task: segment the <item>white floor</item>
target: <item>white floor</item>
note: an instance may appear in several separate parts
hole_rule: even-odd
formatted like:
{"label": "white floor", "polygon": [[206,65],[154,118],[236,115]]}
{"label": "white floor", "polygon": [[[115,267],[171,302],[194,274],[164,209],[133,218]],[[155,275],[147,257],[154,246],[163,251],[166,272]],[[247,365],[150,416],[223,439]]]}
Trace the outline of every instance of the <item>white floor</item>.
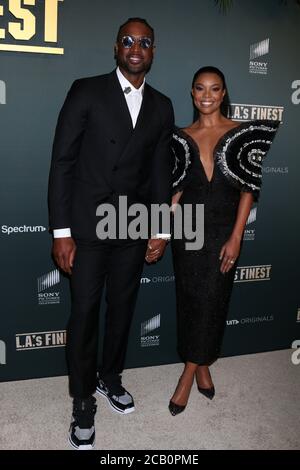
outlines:
{"label": "white floor", "polygon": [[[210,401],[198,393],[196,386],[193,387],[188,406],[182,414],[172,417],[168,410],[168,402],[182,370],[182,364],[126,370],[123,376],[123,384],[135,396],[136,412],[126,415],[120,415],[111,411],[107,402],[103,397],[97,396],[98,408],[96,416],[96,450],[131,450],[135,449],[150,450],[253,449],[300,449],[299,395],[300,385],[300,366],[293,365],[291,361],[291,349],[272,352],[220,359],[211,369],[216,389],[216,397]],[[67,434],[72,409],[71,400],[68,396],[67,377],[0,383],[0,401],[1,405],[0,426],[0,449],[52,449],[68,449]]]}

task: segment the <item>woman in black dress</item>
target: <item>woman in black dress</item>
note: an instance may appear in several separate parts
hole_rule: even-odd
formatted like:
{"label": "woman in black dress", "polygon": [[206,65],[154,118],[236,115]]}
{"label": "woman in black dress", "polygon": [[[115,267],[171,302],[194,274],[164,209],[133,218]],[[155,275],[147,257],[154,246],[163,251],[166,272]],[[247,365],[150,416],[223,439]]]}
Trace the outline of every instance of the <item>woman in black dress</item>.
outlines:
{"label": "woman in black dress", "polygon": [[[173,136],[172,146],[177,162],[175,173],[173,204],[176,218],[176,206],[180,205],[183,212],[185,204],[204,204],[204,246],[199,250],[186,250],[186,238],[176,239],[176,232],[172,241],[172,247],[176,287],[178,339],[178,351],[184,362],[185,367],[169,404],[169,409],[172,415],[176,415],[185,409],[193,382],[195,377],[199,392],[211,400],[214,396],[215,390],[208,367],[219,357],[233,283],[235,270],[240,251],[245,225],[254,199],[258,198],[261,182],[261,162],[271,143],[279,123],[272,121],[255,121],[239,124],[225,117],[221,111],[222,103],[226,94],[225,80],[222,72],[214,67],[204,67],[196,72],[192,85],[192,94],[194,105],[198,112],[198,119],[190,126],[184,129],[176,129]],[[192,221],[195,225],[195,214]]]}

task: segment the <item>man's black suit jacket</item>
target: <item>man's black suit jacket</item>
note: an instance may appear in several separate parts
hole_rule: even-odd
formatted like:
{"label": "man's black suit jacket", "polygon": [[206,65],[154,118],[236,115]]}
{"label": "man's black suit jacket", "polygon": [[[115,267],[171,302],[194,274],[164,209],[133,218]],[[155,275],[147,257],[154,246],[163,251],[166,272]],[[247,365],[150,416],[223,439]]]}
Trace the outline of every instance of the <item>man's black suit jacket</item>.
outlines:
{"label": "man's black suit jacket", "polygon": [[49,201],[50,229],[71,228],[72,236],[88,240],[96,239],[96,207],[103,202],[115,202],[118,195],[127,195],[129,203],[141,202],[148,206],[152,203],[170,203],[172,163],[169,145],[174,123],[173,110],[171,101],[146,83],[141,109],[134,130],[126,101],[115,71],[109,74],[76,80],[71,87],[59,116],[55,136],[49,182]]}

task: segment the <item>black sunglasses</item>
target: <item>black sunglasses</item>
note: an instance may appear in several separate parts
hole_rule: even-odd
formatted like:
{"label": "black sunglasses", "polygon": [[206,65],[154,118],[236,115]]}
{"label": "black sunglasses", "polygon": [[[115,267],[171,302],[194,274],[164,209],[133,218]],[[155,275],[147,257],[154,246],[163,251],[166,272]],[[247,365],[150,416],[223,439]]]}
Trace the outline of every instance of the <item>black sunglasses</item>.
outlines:
{"label": "black sunglasses", "polygon": [[127,36],[122,37],[120,42],[124,48],[128,49],[132,47],[134,43],[137,43],[143,49],[149,49],[152,45],[152,39],[148,37],[135,38],[135,37],[127,35]]}

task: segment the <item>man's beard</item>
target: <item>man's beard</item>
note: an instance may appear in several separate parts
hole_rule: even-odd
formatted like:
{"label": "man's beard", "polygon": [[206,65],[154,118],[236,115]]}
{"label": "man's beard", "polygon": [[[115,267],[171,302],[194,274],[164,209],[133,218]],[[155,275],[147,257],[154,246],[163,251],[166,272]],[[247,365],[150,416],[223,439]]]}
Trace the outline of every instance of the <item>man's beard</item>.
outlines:
{"label": "man's beard", "polygon": [[121,60],[117,57],[116,56],[116,61],[118,66],[122,68],[124,70],[133,75],[138,74],[144,73],[146,74],[150,69],[152,64],[152,60],[148,63],[144,63],[140,64],[140,67],[134,67],[125,60]]}

